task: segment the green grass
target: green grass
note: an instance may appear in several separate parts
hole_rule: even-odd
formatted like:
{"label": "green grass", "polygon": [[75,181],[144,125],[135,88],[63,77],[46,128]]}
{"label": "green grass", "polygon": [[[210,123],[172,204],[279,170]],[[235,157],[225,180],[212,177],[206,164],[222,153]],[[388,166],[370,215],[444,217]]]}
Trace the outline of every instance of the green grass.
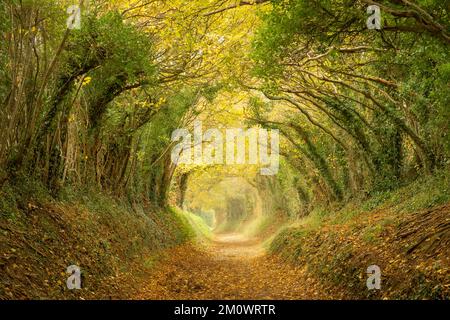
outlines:
{"label": "green grass", "polygon": [[[355,200],[344,205],[341,209],[335,210],[331,208],[316,208],[308,216],[293,222],[281,228],[268,245],[268,251],[289,262],[299,265],[306,266],[308,271],[328,286],[331,283],[347,289],[350,294],[359,299],[372,298],[376,299],[380,297],[367,292],[364,281],[361,281],[362,270],[372,263],[372,259],[386,259],[385,264],[389,259],[396,260],[397,251],[386,251],[382,254],[375,249],[379,246],[384,246],[386,241],[391,241],[391,236],[397,232],[396,228],[403,221],[407,221],[417,212],[449,203],[450,199],[449,177],[447,172],[440,171],[431,176],[424,177],[390,192],[382,192],[375,194],[370,198],[359,202]],[[392,292],[387,295],[392,298],[409,299],[441,299],[444,291],[441,284],[433,280],[436,275],[426,275],[420,271],[413,269],[407,283],[413,283],[413,286],[407,285],[408,289],[394,281],[407,281],[396,275],[388,275],[394,280],[390,283]],[[373,252],[368,248],[374,248]]]}
{"label": "green grass", "polygon": [[331,208],[317,207],[311,211],[309,215],[293,222],[280,229],[280,232],[271,239],[275,244],[269,244],[269,251],[282,251],[282,238],[288,235],[291,242],[295,237],[299,241],[305,234],[301,230],[308,232],[317,230],[326,225],[337,225],[352,224],[355,218],[361,215],[367,215],[374,210],[387,210],[388,215],[375,224],[364,229],[362,236],[363,240],[370,243],[374,243],[378,241],[384,229],[395,222],[395,217],[400,214],[408,214],[450,202],[450,176],[447,171],[441,170],[432,175],[420,178],[408,185],[399,188],[393,191],[380,192],[361,202],[353,201],[346,204],[339,210],[335,210]]}
{"label": "green grass", "polygon": [[446,170],[441,170],[432,175],[421,177],[415,181],[405,186],[399,188],[394,191],[379,193],[372,197],[364,203],[362,207],[365,212],[380,207],[392,207],[399,212],[412,212],[444,204],[450,202],[450,176]]}
{"label": "green grass", "polygon": [[262,234],[272,227],[274,225],[273,224],[277,223],[275,216],[271,215],[265,215],[256,218],[246,225],[244,229],[242,231],[246,236],[251,237],[256,236]]}
{"label": "green grass", "polygon": [[389,209],[394,214],[406,214],[445,204],[450,202],[450,175],[445,171],[439,171],[432,175],[423,177],[405,186],[399,188],[393,191],[381,192],[374,195],[361,203],[351,202],[345,205],[342,209],[337,211],[332,215],[330,215],[330,222],[334,224],[344,224],[351,220],[358,215],[365,214],[373,210],[384,209]]}
{"label": "green grass", "polygon": [[201,242],[204,240],[211,239],[212,235],[211,229],[203,218],[193,213],[186,211],[184,211],[178,208],[171,208],[170,211],[179,218],[182,222],[186,229],[187,236],[191,239],[195,239]]}
{"label": "green grass", "polygon": [[0,188],[0,218],[12,221],[16,221],[20,215],[20,210],[27,208],[31,204],[36,205],[50,201],[51,197],[45,187],[41,183],[34,179],[28,177],[24,175],[18,174],[14,181],[8,181]]}
{"label": "green grass", "polygon": [[150,269],[151,269],[155,268],[158,263],[159,262],[167,255],[162,251],[158,251],[154,253],[147,256],[145,259],[143,264],[145,268]]}
{"label": "green grass", "polygon": [[[406,187],[400,189],[391,196],[390,201],[396,208],[397,211],[407,213],[437,206],[450,202],[450,175],[445,171],[441,171],[436,174],[437,175],[424,177],[418,180]],[[401,201],[406,198],[410,201]]]}
{"label": "green grass", "polygon": [[372,226],[370,226],[363,231],[362,238],[365,242],[370,243],[375,243],[379,241],[380,241],[380,236],[383,231],[383,225],[381,224],[376,224]]}

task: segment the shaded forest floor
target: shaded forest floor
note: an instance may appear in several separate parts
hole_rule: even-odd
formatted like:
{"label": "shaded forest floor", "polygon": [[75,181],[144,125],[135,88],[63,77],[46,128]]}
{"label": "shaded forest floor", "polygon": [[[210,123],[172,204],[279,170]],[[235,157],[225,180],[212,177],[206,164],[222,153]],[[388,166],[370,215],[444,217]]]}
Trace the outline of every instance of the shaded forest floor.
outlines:
{"label": "shaded forest floor", "polygon": [[222,234],[214,237],[211,243],[200,247],[191,244],[177,247],[166,252],[165,258],[158,263],[154,273],[150,274],[148,279],[143,288],[134,298],[139,299],[237,299],[322,299],[331,298],[322,291],[318,281],[308,276],[305,268],[283,262],[274,257],[270,257],[265,254],[260,242],[255,239],[250,239],[238,234]]}
{"label": "shaded forest floor", "polygon": [[[39,195],[38,190],[30,188],[25,194],[22,182],[20,187],[0,190],[0,299],[450,299],[450,203],[448,197],[450,183],[445,179],[425,183],[421,181],[392,193],[381,194],[364,202],[356,202],[340,209],[315,210],[305,218],[270,224],[281,229],[274,238],[267,239],[268,251],[262,245],[261,241],[233,234],[217,235],[208,240],[198,217],[175,210],[153,210],[149,207],[124,203],[102,195],[73,193],[58,201]],[[374,264],[379,265],[382,272],[382,290],[368,291],[366,285],[366,268]],[[80,266],[82,274],[82,290],[68,290],[66,268],[73,264]]]}
{"label": "shaded forest floor", "polygon": [[[394,219],[389,208],[378,209],[340,224],[325,223],[319,228],[295,226],[284,229],[270,243],[269,255],[257,239],[250,239],[238,234],[224,234],[215,236],[211,242],[203,246],[183,245],[168,251],[144,281],[143,289],[133,298],[140,299],[336,299],[448,299],[450,286],[450,234],[449,230],[450,204],[436,207],[401,216],[396,214]],[[381,268],[382,290],[367,290],[367,267],[375,264]]]}
{"label": "shaded forest floor", "polygon": [[[151,266],[144,263],[147,257],[153,257],[156,253],[189,241],[192,237],[192,231],[183,217],[170,210],[154,210],[141,204],[134,205],[94,192],[74,192],[59,200],[52,199],[38,189],[22,183],[16,187],[0,189],[0,274],[0,299],[129,299],[141,286],[139,279],[146,277]],[[82,290],[68,290],[66,284],[69,275],[66,271],[69,265],[77,265],[81,268]]]}
{"label": "shaded forest floor", "polygon": [[[333,292],[334,298],[341,299],[450,299],[450,203],[443,205],[406,213],[402,213],[391,207],[378,208],[352,217],[345,221],[335,220],[343,212],[333,212],[332,216],[326,216],[317,222],[314,217],[302,224],[293,225],[283,229],[270,244],[270,251],[283,261],[302,266],[307,266],[309,272],[321,280],[327,287],[327,292]],[[367,268],[372,265],[377,265],[381,271],[381,290],[367,290]]]}

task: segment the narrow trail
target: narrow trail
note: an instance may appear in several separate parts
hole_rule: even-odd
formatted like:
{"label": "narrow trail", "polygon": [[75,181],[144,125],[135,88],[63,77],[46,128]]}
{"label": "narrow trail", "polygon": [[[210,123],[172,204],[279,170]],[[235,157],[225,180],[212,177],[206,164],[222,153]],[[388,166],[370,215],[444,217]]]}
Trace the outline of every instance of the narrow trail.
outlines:
{"label": "narrow trail", "polygon": [[136,298],[141,299],[259,299],[323,299],[330,298],[316,288],[320,287],[315,279],[309,278],[305,269],[288,264],[266,255],[260,243],[255,239],[249,239],[237,234],[225,234],[216,236],[206,247],[197,247],[190,245],[183,246],[167,251],[165,257],[157,264]]}

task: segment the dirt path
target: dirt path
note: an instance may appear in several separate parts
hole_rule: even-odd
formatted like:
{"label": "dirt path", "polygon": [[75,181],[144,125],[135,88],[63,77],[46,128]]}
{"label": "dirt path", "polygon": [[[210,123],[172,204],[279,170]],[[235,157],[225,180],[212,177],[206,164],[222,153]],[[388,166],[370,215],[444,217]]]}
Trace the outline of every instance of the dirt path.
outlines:
{"label": "dirt path", "polygon": [[168,251],[166,257],[156,265],[155,270],[146,282],[142,290],[138,294],[137,299],[308,299],[327,298],[320,290],[314,289],[318,287],[316,280],[307,277],[306,271],[278,261],[265,255],[260,243],[253,239],[248,239],[236,234],[218,235],[206,248],[199,248],[191,246],[183,246]]}

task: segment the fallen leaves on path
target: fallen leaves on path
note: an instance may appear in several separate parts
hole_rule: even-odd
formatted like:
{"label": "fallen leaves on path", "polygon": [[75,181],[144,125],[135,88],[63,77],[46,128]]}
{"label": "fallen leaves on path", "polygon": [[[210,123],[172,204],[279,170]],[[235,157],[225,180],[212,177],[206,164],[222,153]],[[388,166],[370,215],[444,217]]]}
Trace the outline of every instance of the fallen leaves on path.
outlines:
{"label": "fallen leaves on path", "polygon": [[136,298],[141,299],[167,299],[171,300],[182,299],[323,299],[329,298],[319,288],[317,281],[309,277],[305,269],[281,262],[275,258],[264,255],[260,245],[256,240],[249,240],[233,235],[221,235],[207,247],[201,247],[190,244],[171,249],[164,260],[158,263]]}

